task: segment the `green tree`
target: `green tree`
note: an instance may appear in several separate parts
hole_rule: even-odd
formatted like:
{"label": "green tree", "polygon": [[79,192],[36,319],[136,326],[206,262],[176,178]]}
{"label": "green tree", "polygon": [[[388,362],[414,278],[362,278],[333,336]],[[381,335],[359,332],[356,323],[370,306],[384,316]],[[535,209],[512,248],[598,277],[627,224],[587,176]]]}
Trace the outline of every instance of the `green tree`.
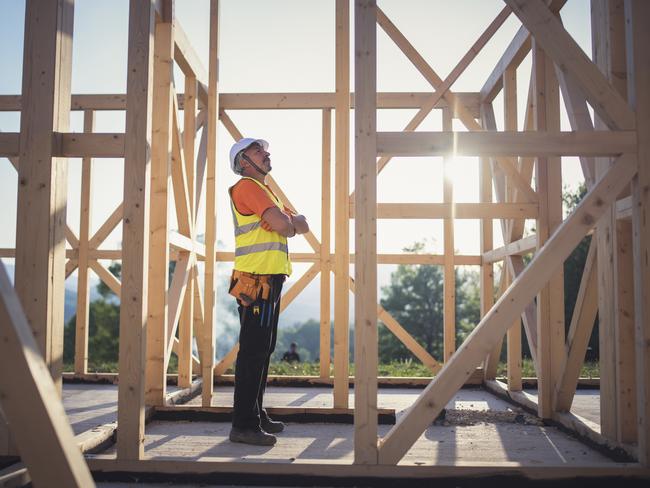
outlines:
{"label": "green tree", "polygon": [[[88,352],[89,356],[89,369],[94,370],[114,370],[118,361],[119,343],[119,318],[120,312],[119,299],[110,288],[100,281],[97,286],[97,290],[101,297],[89,304]],[[73,315],[65,326],[64,333],[64,364],[70,364],[74,363],[75,341],[76,315]],[[113,262],[108,270],[119,279],[121,275],[121,263]]]}
{"label": "green tree", "polygon": [[[381,305],[434,357],[441,358],[443,353],[443,271],[441,266],[419,265],[400,265],[391,276],[391,284],[382,288]],[[478,322],[480,313],[477,272],[456,270],[456,317],[457,327],[456,344],[461,343]],[[379,358],[382,363],[413,358],[412,353],[385,327],[379,327]],[[424,243],[416,243],[410,248],[403,249],[407,252],[421,252],[424,248]]]}

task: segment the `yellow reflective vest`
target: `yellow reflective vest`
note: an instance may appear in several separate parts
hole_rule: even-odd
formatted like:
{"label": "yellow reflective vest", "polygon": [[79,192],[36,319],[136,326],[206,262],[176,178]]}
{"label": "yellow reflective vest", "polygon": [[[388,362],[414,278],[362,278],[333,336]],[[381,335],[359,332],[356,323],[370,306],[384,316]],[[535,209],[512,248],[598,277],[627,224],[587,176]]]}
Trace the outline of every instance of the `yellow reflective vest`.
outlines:
{"label": "yellow reflective vest", "polygon": [[[288,252],[287,238],[276,232],[263,229],[261,225],[262,219],[257,214],[245,215],[239,213],[232,199],[232,191],[234,186],[229,189],[235,234],[235,254],[234,269],[239,271],[256,274],[279,274],[290,275],[292,270]],[[263,189],[280,210],[284,210],[284,206],[281,200],[274,195],[267,187],[253,178],[243,177],[254,182]]]}

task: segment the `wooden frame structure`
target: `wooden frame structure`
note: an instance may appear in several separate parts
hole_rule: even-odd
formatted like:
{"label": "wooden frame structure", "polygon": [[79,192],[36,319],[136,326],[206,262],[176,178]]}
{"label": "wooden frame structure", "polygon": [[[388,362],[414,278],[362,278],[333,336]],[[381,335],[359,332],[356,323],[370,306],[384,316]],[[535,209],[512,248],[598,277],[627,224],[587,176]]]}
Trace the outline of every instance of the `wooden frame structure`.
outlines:
{"label": "wooden frame structure", "polygon": [[[42,31],[26,29],[25,45],[41,51],[25,54],[23,96],[0,96],[0,111],[21,111],[21,133],[0,133],[0,156],[9,158],[19,173],[17,248],[0,250],[0,257],[16,257],[16,288],[55,382],[61,378],[62,296],[64,278],[79,269],[75,374],[87,374],[88,270],[93,272],[121,297],[117,459],[92,460],[91,467],[108,470],[143,469],[144,405],[164,405],[167,367],[172,350],[179,356],[179,386],[190,387],[194,373],[203,376],[203,407],[211,405],[213,376],[222,374],[236,357],[237,347],[214,364],[215,262],[233,260],[233,253],[216,252],[216,124],[219,119],[235,139],[242,137],[227,111],[246,109],[318,109],[322,111],[322,226],[320,242],[311,232],[305,236],[313,252],[292,254],[293,261],[313,264],[283,297],[283,309],[317,276],[321,274],[321,379],[328,380],[333,361],[333,408],[348,408],[349,290],[355,292],[355,465],[358,473],[383,475],[394,467],[441,409],[480,365],[486,382],[493,380],[504,336],[508,342],[508,390],[512,396],[521,390],[521,321],[538,376],[538,416],[576,425],[581,421],[568,413],[596,313],[601,317],[601,440],[634,453],[641,466],[650,467],[650,343],[648,251],[650,235],[647,227],[650,114],[650,60],[647,49],[650,8],[644,0],[592,0],[594,62],[587,57],[563,27],[559,16],[564,0],[509,0],[444,81],[373,0],[355,0],[355,91],[349,92],[350,1],[336,0],[336,92],[304,94],[223,94],[218,91],[219,1],[210,1],[210,58],[207,73],[175,17],[173,0],[130,1],[127,94],[70,95],[70,48],[64,26],[57,25],[53,35],[67,38],[66,43],[43,37]],[[444,358],[434,358],[377,302],[377,263],[442,265],[444,269]],[[377,176],[394,156],[443,156],[448,169],[450,152],[480,157],[481,191],[479,204],[454,203],[452,186],[445,181],[443,203],[391,204],[377,202]],[[377,323],[382,322],[436,375],[408,413],[381,440],[377,438]],[[376,219],[445,219],[444,254],[377,254]],[[376,32],[379,25],[433,87],[427,93],[376,93]],[[124,157],[124,200],[91,237],[92,158]],[[478,93],[453,93],[451,86],[513,12],[523,24]],[[455,349],[454,267],[458,265],[481,266],[481,321],[459,349]],[[569,332],[565,341],[561,265],[582,238],[595,229]],[[589,192],[571,215],[562,219],[560,156],[579,156]],[[78,237],[64,224],[66,157],[83,157],[80,233]],[[461,256],[454,254],[453,219],[481,219],[481,255]],[[386,108],[417,108],[417,113],[402,132],[377,132],[376,112]],[[517,68],[530,51],[533,63],[524,128],[517,127]],[[94,133],[93,117],[96,110],[126,110],[125,133]],[[415,131],[432,109],[443,110],[443,132]],[[351,108],[354,112],[355,186],[350,195],[348,153]],[[102,242],[121,222],[124,242],[120,251],[100,249]],[[84,110],[84,133],[68,133],[69,110]],[[202,197],[206,204],[205,243],[197,242],[197,210]],[[330,272],[334,273],[334,359],[330,358]],[[505,131],[498,131],[492,102],[503,90]],[[334,237],[330,228],[332,137],[335,144]],[[504,262],[499,297],[494,304],[493,263]],[[171,73],[174,62],[186,77],[184,94],[175,91]],[[98,260],[122,259],[121,283]],[[574,131],[560,132],[560,91]],[[499,220],[505,245],[493,249],[492,220]],[[175,203],[178,231],[170,230],[168,194]],[[41,71],[50,77],[44,89],[28,74]],[[525,219],[536,219],[536,234],[524,236]],[[236,470],[236,463],[219,467],[211,465],[186,470]],[[355,251],[349,249],[349,219],[354,219]],[[291,201],[271,177],[270,186],[291,207]],[[43,2],[31,0],[27,9],[28,21]],[[452,131],[454,118],[466,126],[467,132]],[[166,277],[170,260],[177,263],[170,283]],[[57,45],[55,57],[35,56]],[[176,469],[158,460],[152,470]],[[197,261],[205,261],[205,274],[199,275]],[[197,341],[199,357],[192,355],[193,338]],[[535,252],[527,267],[521,256]],[[60,12],[73,2],[58,0]],[[355,278],[349,275],[349,263],[355,263]],[[584,474],[597,475],[598,469],[591,466]],[[274,472],[274,468],[259,466],[260,472]],[[332,470],[315,464],[322,474]],[[595,111],[593,124],[587,107]],[[48,238],[32,239],[37,232]]]}

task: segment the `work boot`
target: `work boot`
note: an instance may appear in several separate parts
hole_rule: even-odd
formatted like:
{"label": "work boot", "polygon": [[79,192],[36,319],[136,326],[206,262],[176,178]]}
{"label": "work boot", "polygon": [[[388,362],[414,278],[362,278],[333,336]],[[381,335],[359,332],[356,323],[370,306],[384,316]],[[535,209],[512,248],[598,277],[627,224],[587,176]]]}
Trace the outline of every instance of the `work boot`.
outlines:
{"label": "work boot", "polygon": [[276,437],[262,430],[244,429],[233,427],[230,432],[229,438],[231,442],[236,442],[254,445],[265,446],[273,446],[276,442]]}
{"label": "work boot", "polygon": [[261,425],[262,429],[268,433],[273,434],[279,433],[283,431],[285,427],[284,423],[280,421],[273,421],[268,417],[264,418],[264,416],[261,420]]}

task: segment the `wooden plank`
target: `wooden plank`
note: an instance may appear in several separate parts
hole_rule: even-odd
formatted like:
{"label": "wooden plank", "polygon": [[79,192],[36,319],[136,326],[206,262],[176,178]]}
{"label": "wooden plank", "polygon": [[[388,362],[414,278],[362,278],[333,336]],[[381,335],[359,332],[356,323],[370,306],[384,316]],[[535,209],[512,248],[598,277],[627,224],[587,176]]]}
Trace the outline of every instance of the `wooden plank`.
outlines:
{"label": "wooden plank", "polygon": [[[521,318],[517,317],[507,332],[506,336],[507,344],[507,382],[509,391],[520,391],[522,387],[522,355],[521,332]],[[503,75],[504,123],[504,131],[518,131],[517,106],[517,76],[515,67],[507,67]],[[509,170],[503,163],[507,160],[501,160],[500,165],[506,174],[505,200],[513,202],[515,195],[515,188],[520,188],[523,197],[529,201],[538,201],[536,193],[530,189],[529,183],[523,179],[512,163]],[[515,274],[505,262],[503,268],[505,283],[508,284],[515,279]],[[503,227],[506,231],[504,237],[505,242],[509,244],[512,221],[507,221]]]}
{"label": "wooden plank", "polygon": [[[435,92],[419,109],[415,116],[411,119],[403,131],[413,131],[421,124],[443,96],[445,96],[453,84],[480,52],[494,34],[507,19],[511,12],[509,8],[505,6],[466,53],[443,81],[439,84],[434,86]],[[380,26],[388,33],[397,31],[397,29],[379,7],[377,10],[377,20]],[[378,168],[376,172],[380,173],[390,160],[391,156],[383,156],[377,163]],[[450,123],[447,128],[443,128],[443,130],[452,131]],[[451,111],[447,110],[452,118]]]}
{"label": "wooden plank", "polygon": [[208,131],[207,142],[206,193],[205,213],[206,217],[205,232],[206,258],[205,264],[204,305],[204,321],[202,345],[203,353],[201,359],[203,384],[202,395],[202,406],[209,406],[211,402],[213,389],[214,349],[215,295],[215,263],[214,259],[216,243],[216,172],[217,130],[217,118],[219,113],[218,84],[219,28],[219,12],[220,4],[219,0],[210,0],[210,19],[208,83],[208,121],[204,131]]}
{"label": "wooden plank", "polygon": [[[596,229],[597,249],[598,289],[599,345],[600,397],[601,435],[614,440],[617,434],[617,404],[615,328],[616,320],[614,278],[614,255],[616,251],[615,209],[609,209],[600,220]],[[617,58],[624,57],[624,46],[615,43],[616,36],[612,31],[620,30],[622,26],[616,22],[610,12],[610,5],[608,1],[593,1],[591,13],[593,57],[603,74],[611,80],[615,79],[614,64]],[[595,163],[596,178],[600,177],[609,167],[612,161],[608,158],[596,158]],[[596,131],[606,127],[607,123],[595,111],[594,116],[594,124]]]}
{"label": "wooden plank", "polygon": [[[77,264],[79,268],[77,286],[76,320],[75,325],[75,343],[74,370],[76,374],[87,374],[88,356],[88,339],[89,295],[88,270],[89,230],[91,225],[92,177],[92,158],[84,158],[82,161],[80,218],[79,239]],[[94,111],[84,111],[84,132],[92,132],[94,128]]]}
{"label": "wooden plank", "polygon": [[377,464],[377,374],[378,362],[377,307],[377,212],[376,123],[376,88],[377,50],[376,27],[377,9],[375,0],[355,0],[355,91],[357,95],[355,115],[355,282],[357,286],[354,303],[355,329],[354,464]]}
{"label": "wooden plank", "polygon": [[72,44],[74,4],[68,1],[31,0],[26,7],[22,79],[22,107],[20,121],[19,155],[16,228],[15,286],[46,363],[60,391],[63,351],[65,259],[65,233],[67,186],[67,161],[54,156],[56,147],[52,132],[67,131],[69,126]]}
{"label": "wooden plank", "polygon": [[596,241],[593,237],[586,259],[585,265],[566,341],[566,353],[561,364],[559,380],[557,384],[554,399],[554,411],[569,412],[575,394],[581,367],[584,362],[585,356],[598,310],[598,276],[596,256]]}
{"label": "wooden plank", "polygon": [[20,152],[20,133],[14,133],[0,132],[0,157],[13,158],[18,156]]}
{"label": "wooden plank", "polygon": [[[171,137],[172,141],[171,164],[171,173],[174,192],[174,198],[178,228],[180,233],[188,236],[194,235],[191,201],[192,197],[190,193],[188,178],[188,166],[190,162],[185,160],[183,144],[183,138],[181,134],[179,121],[178,108],[175,102],[172,103],[172,120]],[[173,101],[177,97],[172,97]]]}
{"label": "wooden plank", "polygon": [[179,324],[179,346],[176,352],[178,359],[178,386],[184,388],[189,388],[192,383],[192,343],[194,326],[194,287],[195,281],[192,277],[199,272],[194,262],[189,272],[190,274],[186,287],[186,291],[184,295]]}
{"label": "wooden plank", "polygon": [[[567,114],[572,130],[577,131],[588,131],[593,130],[593,123],[589,111],[586,99],[580,88],[573,78],[556,66],[555,67],[556,73],[560,86]],[[580,161],[585,181],[588,187],[592,186],[596,177],[595,172],[595,162],[593,158],[589,157],[581,157]]]}
{"label": "wooden plank", "polygon": [[[637,419],[638,445],[638,459],[640,464],[646,467],[650,466],[650,324],[648,308],[650,304],[650,270],[647,258],[650,245],[647,216],[650,205],[647,189],[650,184],[650,145],[646,137],[640,137],[637,151],[638,177],[632,181],[633,211],[635,288],[635,333],[636,355],[636,379],[638,414]],[[647,48],[650,41],[647,22],[650,17],[650,6],[647,2],[628,0],[625,4],[626,31],[628,84],[628,97],[636,116],[636,126],[639,134],[648,134],[650,130],[650,94],[648,90],[650,83],[650,53]]]}
{"label": "wooden plank", "polygon": [[119,133],[95,133],[91,134],[75,133],[55,133],[58,149],[56,154],[62,157],[71,157],[122,158],[125,154],[125,134]]}
{"label": "wooden plank", "polygon": [[[377,318],[394,334],[396,338],[400,340],[408,350],[426,366],[430,368],[434,375],[441,369],[441,364],[418,343],[394,317],[379,304],[377,304]],[[355,284],[354,279],[350,277],[349,282],[350,291],[355,294]]]}
{"label": "wooden plank", "polygon": [[[172,99],[175,95],[172,88],[173,78],[174,28],[173,17],[155,24],[153,81],[151,176],[148,297],[147,307],[148,315],[146,326],[146,356],[145,401],[147,405],[164,405],[166,394],[166,375],[167,339],[166,330],[168,318],[168,310],[167,292],[169,281],[169,202],[170,168],[172,164],[172,132],[175,128],[172,122]],[[165,2],[165,9],[173,8],[171,2]]]}
{"label": "wooden plank", "polygon": [[635,353],[634,313],[635,308],[633,279],[634,275],[632,222],[628,221],[616,221],[616,252],[614,256],[616,273],[615,278],[616,302],[615,342],[617,363],[616,373],[617,393],[617,440],[623,443],[632,444],[637,442],[636,358]]}
{"label": "wooden plank", "polygon": [[120,203],[93,236],[89,241],[88,246],[89,248],[94,250],[98,248],[101,244],[122,220],[123,218],[123,209],[124,211],[123,203]]}
{"label": "wooden plank", "polygon": [[380,442],[379,457],[380,464],[395,465],[461,386],[470,373],[483,359],[493,346],[503,335],[516,317],[520,315],[527,303],[531,301],[540,288],[550,279],[566,258],[607,207],[615,201],[615,196],[629,181],[637,170],[630,156],[622,156],[586,196],[535,256],[528,266],[478,325],[408,411]]}
{"label": "wooden plank", "polygon": [[634,131],[546,132],[427,132],[379,132],[377,136],[378,155],[383,156],[387,155],[407,157],[440,156],[453,153],[458,156],[590,156],[613,156],[632,151],[636,143],[636,137]]}
{"label": "wooden plank", "polygon": [[[480,273],[480,316],[484,317],[486,313],[490,310],[494,302],[494,268],[492,262],[486,260],[482,258]],[[490,163],[487,158],[480,158],[479,163],[479,199],[482,204],[486,204],[492,201],[492,183]],[[481,219],[480,224],[480,249],[482,256],[490,252],[493,247],[493,219]],[[484,368],[484,373],[487,369],[488,368]],[[500,346],[498,355],[500,355]],[[489,356],[487,360],[489,364]]]}
{"label": "wooden plank", "polygon": [[[195,141],[197,129],[197,119],[196,115],[197,107],[197,82],[194,76],[185,76],[183,140],[184,159],[186,166],[186,176],[189,198],[189,215],[192,229],[193,245],[197,227],[196,216],[196,190],[195,167]],[[192,384],[193,373],[192,356],[195,315],[195,279],[198,275],[198,268],[196,264],[196,254],[190,254],[193,262],[182,307],[179,325],[179,346],[176,352],[178,359],[178,382],[180,387],[190,388]]]}
{"label": "wooden plank", "polygon": [[[498,367],[500,362],[501,354],[503,346],[503,336],[501,339],[497,340],[494,346],[485,359],[483,366],[483,378],[484,382],[491,381],[496,379]],[[507,270],[501,268],[500,279],[498,291],[496,296],[501,297],[509,285],[509,282]],[[492,302],[494,302],[494,297],[492,297]]]}
{"label": "wooden plank", "polygon": [[[538,214],[538,204],[522,203],[489,203],[484,204],[478,203],[378,203],[377,218],[382,219],[452,219],[513,218],[535,218]],[[350,217],[355,218],[355,207],[351,204],[350,211]]]}
{"label": "wooden plank", "polygon": [[349,224],[349,162],[350,143],[349,139],[350,127],[350,34],[349,30],[350,16],[348,0],[336,0],[335,53],[335,85],[336,89],[335,114],[335,214],[334,299],[334,373],[333,406],[339,408],[348,408],[349,404],[348,396],[349,388],[348,380],[349,372],[349,280],[350,273]]}
{"label": "wooden plank", "polygon": [[503,86],[503,75],[508,68],[515,69],[517,68],[529,52],[531,47],[530,34],[526,28],[522,25],[519,29],[512,40],[509,44],[481,89],[480,92],[481,101],[485,103],[492,102],[501,90]]}
{"label": "wooden plank", "polygon": [[[336,93],[322,92],[303,92],[299,93],[219,93],[219,105],[224,110],[326,109],[334,109],[336,104]],[[126,94],[73,94],[71,110],[126,110]],[[419,109],[425,101],[431,97],[431,92],[379,92],[377,102],[378,108],[387,109]],[[473,117],[479,117],[479,92],[454,92],[454,97],[463,108]],[[0,95],[0,112],[13,111],[21,111],[20,95]],[[453,107],[455,118],[461,114],[443,98],[433,108],[440,109],[447,107]],[[18,134],[14,133],[6,139],[16,138],[16,145],[12,155],[18,155]],[[184,109],[184,96],[179,93],[178,98],[179,108]],[[354,94],[350,93],[350,108],[354,108]],[[201,97],[199,106],[204,109],[205,103]]]}
{"label": "wooden plank", "polygon": [[[337,104],[337,93],[310,92],[302,93],[220,93],[220,107],[224,110],[252,110],[267,109],[271,110],[292,109],[335,109]],[[377,100],[378,108],[387,109],[408,109],[412,108],[419,109],[431,96],[431,92],[379,92]],[[478,108],[479,94],[474,92],[455,92],[454,96],[460,105],[464,106],[471,116],[478,116]],[[450,104],[443,98],[437,102],[435,108],[439,109],[450,106],[455,109],[454,104]],[[348,108],[354,108],[354,94],[346,90],[349,95],[348,99]],[[2,102],[2,96],[0,96],[0,105]]]}
{"label": "wooden plank", "polygon": [[[538,404],[538,415],[543,418],[551,418],[553,409],[553,397],[560,374],[559,370],[564,352],[565,329],[564,324],[564,282],[562,269],[552,277],[546,286],[542,287],[537,297],[537,340]],[[539,214],[536,225],[538,251],[562,222],[562,189],[561,158],[538,157],[536,163],[536,181],[539,198]],[[560,125],[559,88],[551,59],[540,48],[536,37],[533,41],[533,75],[535,79],[535,122],[537,131],[559,131]]]}
{"label": "wooden plank", "polygon": [[205,84],[208,77],[200,57],[196,52],[187,37],[184,30],[176,18],[174,24],[174,31],[173,35],[174,45],[173,59],[178,65],[184,75],[196,78],[201,83]]}
{"label": "wooden plank", "polygon": [[[436,90],[443,82],[443,81],[421,55],[417,50],[390,20],[379,13],[377,18],[378,22],[382,28],[391,39],[422,75]],[[470,128],[475,122],[473,115],[469,114],[468,110],[457,102],[455,96],[452,92],[448,91],[444,97],[449,105],[455,107],[459,119]]]}
{"label": "wooden plank", "polygon": [[0,321],[3,325],[0,334],[0,390],[3,412],[12,428],[12,435],[23,461],[35,486],[50,486],[53,479],[63,486],[78,487],[94,487],[94,482],[82,455],[75,443],[74,436],[59,395],[59,389],[50,376],[50,372],[41,354],[17,295],[7,274],[4,264],[0,264]]}
{"label": "wooden plank", "polygon": [[535,251],[537,237],[535,235],[531,235],[517,241],[509,243],[499,248],[488,251],[482,255],[482,259],[483,263],[493,263],[502,260],[511,255],[523,255]]}
{"label": "wooden plank", "polygon": [[331,330],[331,290],[330,290],[332,263],[330,259],[331,245],[331,150],[331,110],[327,109],[322,111],[322,160],[321,189],[321,231],[320,264],[320,336],[319,345],[320,377],[329,379],[331,360],[330,354],[331,342],[330,338]]}
{"label": "wooden plank", "polygon": [[292,285],[292,287],[285,291],[282,296],[280,308],[280,313],[282,313],[292,302],[320,272],[320,263],[316,262]]}
{"label": "wooden plank", "polygon": [[117,443],[117,456],[121,459],[141,459],[144,453],[144,405],[147,307],[149,237],[151,118],[153,82],[152,76],[153,54],[154,11],[151,3],[131,0],[129,4],[129,35],[127,87],[126,137],[124,171],[122,290],[121,294],[119,363],[120,379],[118,391],[118,421],[120,433]]}
{"label": "wooden plank", "polygon": [[[456,323],[455,302],[456,298],[455,289],[456,285],[454,259],[455,250],[454,241],[454,217],[453,212],[451,216],[443,221],[443,237],[444,255],[443,278],[443,361],[447,362],[456,349]],[[443,202],[447,204],[453,204],[453,181],[451,171],[452,158],[445,156],[443,163]],[[443,131],[452,131],[452,115],[450,109],[444,109],[443,114]]]}
{"label": "wooden plank", "polygon": [[590,104],[612,130],[621,129],[630,129],[634,127],[634,115],[623,98],[610,84],[598,68],[587,56],[572,37],[567,32],[557,18],[544,3],[536,0],[504,0],[512,9],[540,45],[556,64],[569,73],[579,83],[582,90]]}
{"label": "wooden plank", "polygon": [[565,479],[579,477],[585,477],[597,483],[599,477],[623,477],[627,476],[641,478],[648,475],[648,470],[633,463],[615,464],[599,462],[591,462],[578,465],[568,464],[553,464],[549,466],[523,466],[519,463],[507,462],[486,463],[482,462],[463,462],[458,460],[432,465],[419,465],[405,464],[397,466],[375,466],[351,464],[347,462],[334,462],[330,459],[318,458],[288,462],[268,462],[245,460],[240,461],[222,460],[202,460],[198,462],[194,459],[175,457],[164,459],[156,458],[133,462],[120,461],[109,455],[97,455],[87,461],[92,470],[104,473],[153,473],[170,474],[185,473],[214,476],[218,473],[247,473],[271,477],[289,475],[305,477],[323,476],[335,479],[334,483],[358,477],[365,478],[377,483],[397,484],[403,479],[413,479],[415,484],[424,484],[429,479],[439,485],[444,484],[444,478],[460,477],[471,478],[507,476],[536,479]]}
{"label": "wooden plank", "polygon": [[[78,264],[76,259],[68,259],[65,266],[65,278],[67,279],[77,268]],[[15,255],[15,250],[11,250],[14,251],[10,257],[14,257]],[[1,256],[4,257],[6,256]]]}
{"label": "wooden plank", "polygon": [[88,263],[90,268],[94,271],[97,275],[118,297],[121,295],[121,284],[119,280],[109,271],[100,263],[95,260],[89,259]]}
{"label": "wooden plank", "polygon": [[165,355],[165,371],[167,371],[167,365],[169,360],[173,338],[175,337],[181,313],[188,282],[191,276],[192,269],[194,262],[190,254],[186,253],[181,253],[178,260],[176,261],[176,265],[170,286],[167,293],[168,313],[168,318],[165,329],[165,336],[167,343]]}

